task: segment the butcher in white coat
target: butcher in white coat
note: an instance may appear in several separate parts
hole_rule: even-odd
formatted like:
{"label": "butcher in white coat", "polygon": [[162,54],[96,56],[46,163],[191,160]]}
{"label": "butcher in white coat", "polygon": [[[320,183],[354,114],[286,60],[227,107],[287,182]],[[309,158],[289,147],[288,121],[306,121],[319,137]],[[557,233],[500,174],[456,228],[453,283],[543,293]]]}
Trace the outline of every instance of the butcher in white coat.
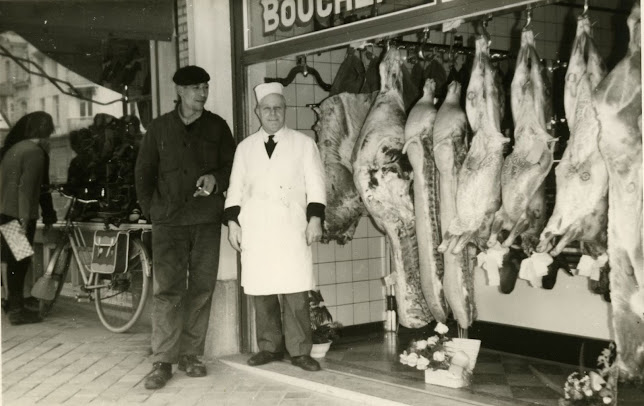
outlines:
{"label": "butcher in white coat", "polygon": [[[316,286],[312,266],[311,244],[321,238],[326,198],[323,166],[314,140],[308,136],[285,126],[286,103],[280,83],[265,83],[254,88],[258,103],[255,111],[262,125],[259,131],[244,139],[237,147],[225,205],[224,220],[229,228],[229,242],[241,255],[241,280],[245,293],[253,296],[256,313],[257,340],[260,351],[248,360],[249,365],[255,366],[282,359],[287,349],[293,364],[307,371],[316,371],[320,369],[319,363],[309,356],[312,344],[308,292]],[[279,296],[280,294],[284,317],[282,322]]]}

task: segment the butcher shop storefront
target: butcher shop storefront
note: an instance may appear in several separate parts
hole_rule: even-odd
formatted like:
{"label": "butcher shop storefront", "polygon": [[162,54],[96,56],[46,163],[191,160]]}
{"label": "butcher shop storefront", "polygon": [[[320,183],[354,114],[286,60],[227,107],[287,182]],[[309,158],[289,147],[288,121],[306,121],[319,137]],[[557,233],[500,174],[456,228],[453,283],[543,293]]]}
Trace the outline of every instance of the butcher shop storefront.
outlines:
{"label": "butcher shop storefront", "polygon": [[[312,247],[318,291],[334,322],[343,326],[322,362],[325,369],[347,372],[477,404],[569,404],[639,404],[644,394],[630,383],[644,379],[644,270],[642,266],[642,222],[640,20],[639,2],[628,1],[388,0],[263,0],[232,4],[237,70],[237,120],[245,136],[258,129],[253,89],[258,83],[282,82],[287,103],[286,125],[316,139],[327,177],[327,205],[324,240]],[[244,349],[254,350],[252,317],[245,317]],[[244,305],[245,314],[252,314],[251,305]]]}

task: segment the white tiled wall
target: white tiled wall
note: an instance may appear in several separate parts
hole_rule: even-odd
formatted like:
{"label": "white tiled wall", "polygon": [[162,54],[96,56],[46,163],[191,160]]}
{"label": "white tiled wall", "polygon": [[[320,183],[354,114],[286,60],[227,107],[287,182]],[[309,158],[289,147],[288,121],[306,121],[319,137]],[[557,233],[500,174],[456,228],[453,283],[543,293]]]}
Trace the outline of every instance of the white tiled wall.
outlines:
{"label": "white tiled wall", "polygon": [[341,322],[344,326],[380,321],[384,320],[385,308],[384,298],[385,294],[382,279],[386,268],[385,243],[385,237],[371,224],[371,220],[367,217],[362,217],[358,226],[353,240],[343,246],[332,242],[328,244],[315,243],[313,247],[316,278],[318,287],[328,308],[335,320]]}

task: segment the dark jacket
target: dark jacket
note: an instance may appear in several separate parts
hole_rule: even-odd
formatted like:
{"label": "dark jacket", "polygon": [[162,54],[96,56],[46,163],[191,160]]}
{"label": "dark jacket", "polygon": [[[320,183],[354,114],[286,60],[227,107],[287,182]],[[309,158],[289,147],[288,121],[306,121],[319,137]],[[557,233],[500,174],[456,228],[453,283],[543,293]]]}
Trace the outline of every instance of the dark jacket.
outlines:
{"label": "dark jacket", "polygon": [[[205,110],[199,119],[187,126],[182,121],[176,109],[157,118],[150,123],[148,130],[142,141],[136,162],[135,179],[137,196],[144,215],[154,224],[187,225],[213,223],[221,221],[224,204],[223,192],[227,190],[235,149],[235,144],[230,130],[226,122],[219,116]],[[216,192],[206,197],[194,197],[197,179],[204,174],[213,174],[216,180]]]}
{"label": "dark jacket", "polygon": [[41,194],[41,186],[48,183],[48,167],[49,159],[47,154],[40,146],[29,140],[23,140],[12,146],[5,154],[0,162],[0,213],[15,218],[30,220],[35,220],[39,218],[39,205],[42,205],[43,220],[47,225],[56,221],[56,215],[54,210],[50,193]]}

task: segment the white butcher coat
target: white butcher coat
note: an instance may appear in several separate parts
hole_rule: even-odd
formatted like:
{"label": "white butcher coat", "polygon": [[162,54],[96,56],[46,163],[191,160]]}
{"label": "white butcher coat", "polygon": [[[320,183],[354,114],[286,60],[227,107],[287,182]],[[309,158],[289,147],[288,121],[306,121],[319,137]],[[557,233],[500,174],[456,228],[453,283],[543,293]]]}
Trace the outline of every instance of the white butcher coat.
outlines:
{"label": "white butcher coat", "polygon": [[325,181],[323,168],[317,147],[313,139],[302,133],[284,127],[275,134],[276,147],[270,160],[264,145],[269,135],[262,129],[243,140],[237,147],[225,203],[225,207],[240,206],[239,222],[241,226],[241,256],[242,268],[241,283],[247,295],[262,295],[293,293],[315,289],[315,280],[312,269],[311,247],[307,245],[305,232],[307,227],[306,210],[309,203],[326,204]]}

